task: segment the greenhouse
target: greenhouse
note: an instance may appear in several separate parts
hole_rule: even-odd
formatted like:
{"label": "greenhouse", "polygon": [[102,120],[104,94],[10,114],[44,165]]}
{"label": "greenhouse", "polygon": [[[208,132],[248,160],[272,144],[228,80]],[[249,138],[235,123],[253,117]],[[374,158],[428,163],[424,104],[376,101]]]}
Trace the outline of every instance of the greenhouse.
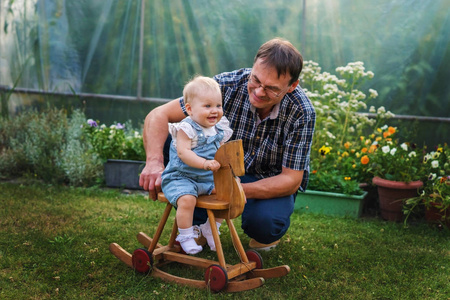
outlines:
{"label": "greenhouse", "polygon": [[[3,211],[0,215],[0,229],[8,234],[0,239],[0,298],[42,298],[104,299],[161,297],[161,299],[227,297],[227,292],[241,292],[244,298],[297,299],[449,299],[450,243],[450,0],[382,0],[378,1],[332,0],[211,1],[195,0],[108,0],[74,1],[52,0],[0,0],[0,201]],[[158,258],[166,264],[175,248],[185,251],[184,246],[174,246],[169,229],[164,229],[161,243],[168,243],[169,254],[141,232],[155,233],[166,205],[148,200],[159,198],[153,179],[150,147],[161,148],[158,130],[149,125],[156,115],[174,119],[182,112],[192,114],[186,95],[179,114],[169,110],[182,95],[186,84],[199,76],[214,78],[220,87],[223,99],[239,96],[237,85],[242,83],[256,124],[253,132],[241,133],[252,120],[239,110],[240,116],[223,100],[223,115],[230,120],[234,139],[243,141],[243,158],[237,149],[225,159],[235,154],[245,165],[245,176],[230,162],[231,178],[239,176],[239,190],[253,201],[265,192],[269,196],[281,186],[290,192],[274,196],[292,198],[289,230],[274,241],[273,250],[257,254],[241,250],[236,235],[246,249],[257,241],[245,219],[250,208],[225,222],[220,231],[223,245],[218,250],[217,272],[227,279],[218,287],[202,283],[160,280]],[[303,60],[299,78],[280,88],[291,72],[290,67],[275,76],[259,65],[257,55],[266,41],[285,41],[300,52]],[[259,263],[253,275],[237,272],[238,267],[226,264],[237,251],[241,264],[266,259],[269,276]],[[146,247],[131,256],[109,244],[118,241],[129,249],[137,248],[133,240],[138,232],[138,241]],[[155,276],[141,276],[128,270],[132,257],[135,271],[152,264]],[[192,164],[218,176],[211,157]],[[267,131],[261,125],[274,124],[282,137],[260,139]],[[297,96],[305,101],[301,114],[285,103]],[[284,182],[273,186],[270,180],[257,191],[250,191],[253,182],[269,178]],[[269,110],[252,98],[254,93],[269,101],[281,97]],[[216,259],[207,244],[195,261]],[[196,277],[196,271],[174,268],[178,277]],[[228,77],[235,70],[249,75],[233,83]],[[286,176],[297,179],[295,192],[288,188]],[[268,275],[257,290],[256,274]],[[29,289],[18,292],[10,287],[22,285]],[[379,256],[366,247],[379,247]],[[140,268],[134,261],[145,258]],[[81,270],[69,275],[69,268]]]}

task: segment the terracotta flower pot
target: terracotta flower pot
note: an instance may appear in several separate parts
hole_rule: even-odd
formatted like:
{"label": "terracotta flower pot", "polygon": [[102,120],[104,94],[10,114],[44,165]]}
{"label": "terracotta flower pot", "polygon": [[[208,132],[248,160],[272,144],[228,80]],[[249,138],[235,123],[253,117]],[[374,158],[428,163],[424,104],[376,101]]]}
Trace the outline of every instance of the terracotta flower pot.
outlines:
{"label": "terracotta flower pot", "polygon": [[430,223],[434,223],[438,224],[443,223],[449,228],[450,228],[450,211],[449,209],[441,210],[437,208],[438,204],[430,203],[432,207],[427,207],[426,210],[425,215],[425,219]]}
{"label": "terracotta flower pot", "polygon": [[403,218],[403,200],[415,197],[418,195],[418,189],[423,185],[423,181],[415,181],[407,183],[403,182],[387,180],[379,177],[374,177],[372,181],[378,188],[379,201],[381,213],[381,217],[386,220],[400,222]]}

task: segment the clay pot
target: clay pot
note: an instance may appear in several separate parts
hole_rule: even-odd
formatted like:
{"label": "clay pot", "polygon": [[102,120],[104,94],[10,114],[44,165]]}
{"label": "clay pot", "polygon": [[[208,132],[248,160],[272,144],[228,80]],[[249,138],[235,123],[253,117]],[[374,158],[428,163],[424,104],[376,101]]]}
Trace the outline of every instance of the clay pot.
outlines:
{"label": "clay pot", "polygon": [[381,213],[381,217],[386,220],[398,222],[402,221],[403,217],[403,201],[410,198],[416,197],[418,194],[418,189],[423,185],[423,181],[413,181],[408,183],[383,179],[379,177],[374,177],[372,181],[377,186],[379,198],[379,202]]}

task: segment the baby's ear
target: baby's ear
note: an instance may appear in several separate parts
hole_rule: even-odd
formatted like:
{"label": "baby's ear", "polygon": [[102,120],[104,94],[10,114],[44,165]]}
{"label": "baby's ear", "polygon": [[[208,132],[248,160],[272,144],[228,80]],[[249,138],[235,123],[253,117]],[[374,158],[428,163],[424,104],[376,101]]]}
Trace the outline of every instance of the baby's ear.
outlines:
{"label": "baby's ear", "polygon": [[186,112],[189,114],[187,115],[191,115],[192,111],[192,109],[190,103],[187,103],[185,104]]}

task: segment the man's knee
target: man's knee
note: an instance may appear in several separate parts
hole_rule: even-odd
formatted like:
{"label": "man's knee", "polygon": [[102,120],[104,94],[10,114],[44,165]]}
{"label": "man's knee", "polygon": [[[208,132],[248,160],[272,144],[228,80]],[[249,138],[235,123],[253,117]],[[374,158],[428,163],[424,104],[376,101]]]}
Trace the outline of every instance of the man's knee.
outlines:
{"label": "man's knee", "polygon": [[261,243],[268,244],[280,239],[287,231],[290,225],[290,221],[288,217],[284,219],[275,217],[270,214],[256,214],[250,213],[243,216],[242,227],[245,233],[250,237]]}

